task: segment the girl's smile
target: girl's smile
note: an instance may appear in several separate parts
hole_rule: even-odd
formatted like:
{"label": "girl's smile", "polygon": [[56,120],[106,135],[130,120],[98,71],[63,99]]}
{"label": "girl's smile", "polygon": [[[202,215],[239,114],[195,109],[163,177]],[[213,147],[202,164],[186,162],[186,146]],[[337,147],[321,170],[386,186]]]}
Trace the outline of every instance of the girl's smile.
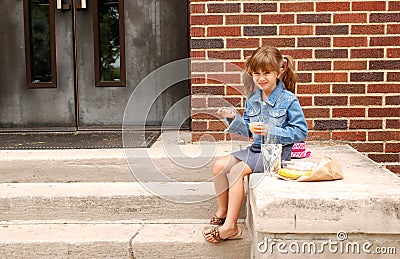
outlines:
{"label": "girl's smile", "polygon": [[273,92],[277,85],[278,73],[274,71],[263,71],[259,70],[257,71],[252,73],[253,80],[256,85],[268,96]]}

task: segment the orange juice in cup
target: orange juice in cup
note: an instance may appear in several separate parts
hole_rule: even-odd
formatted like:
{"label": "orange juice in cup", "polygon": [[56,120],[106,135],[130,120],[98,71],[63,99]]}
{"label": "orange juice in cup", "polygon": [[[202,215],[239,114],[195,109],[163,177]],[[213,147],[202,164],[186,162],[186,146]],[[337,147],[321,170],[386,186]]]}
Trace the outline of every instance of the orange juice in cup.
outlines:
{"label": "orange juice in cup", "polygon": [[250,131],[253,133],[257,134],[257,131],[258,133],[261,129],[261,126],[262,122],[251,122],[249,125]]}

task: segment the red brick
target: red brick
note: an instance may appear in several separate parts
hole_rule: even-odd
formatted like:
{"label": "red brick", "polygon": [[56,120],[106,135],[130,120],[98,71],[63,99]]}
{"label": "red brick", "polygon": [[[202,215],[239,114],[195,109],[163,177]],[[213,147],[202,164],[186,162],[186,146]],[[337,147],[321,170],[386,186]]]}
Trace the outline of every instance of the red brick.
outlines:
{"label": "red brick", "polygon": [[204,86],[192,86],[191,89],[192,94],[206,94],[219,95],[223,95],[224,93],[224,86],[222,85],[208,85]]}
{"label": "red brick", "polygon": [[205,75],[199,74],[192,74],[191,77],[191,82],[192,86],[196,84],[204,84],[206,83],[206,79]]}
{"label": "red brick", "polygon": [[368,38],[366,37],[334,37],[333,40],[333,46],[336,47],[364,47],[368,46]]}
{"label": "red brick", "polygon": [[331,96],[314,96],[314,105],[319,106],[340,106],[347,105],[348,97],[346,96],[341,96],[339,95],[335,96],[329,95]]}
{"label": "red brick", "polygon": [[386,165],[386,168],[392,172],[396,174],[399,174],[400,177],[400,165]]}
{"label": "red brick", "polygon": [[331,45],[331,37],[300,37],[302,38],[298,38],[298,47],[330,47]]}
{"label": "red brick", "polygon": [[191,100],[191,104],[192,108],[206,108],[206,100],[208,100],[204,97],[196,98],[192,97]]}
{"label": "red brick", "polygon": [[246,24],[259,24],[259,16],[257,15],[226,15],[225,20],[226,18],[226,23],[227,25]]}
{"label": "red brick", "polygon": [[368,154],[368,157],[378,163],[391,162],[399,162],[399,154]]}
{"label": "red brick", "polygon": [[400,2],[397,0],[395,1],[390,1],[389,4],[389,11],[400,11]]}
{"label": "red brick", "polygon": [[203,27],[191,27],[190,29],[190,33],[191,37],[204,37],[205,35],[205,28]]}
{"label": "red brick", "polygon": [[382,37],[371,37],[370,42],[370,46],[398,46],[400,42],[400,37],[392,36],[384,37],[380,36]]}
{"label": "red brick", "polygon": [[277,4],[275,3],[243,3],[243,8],[245,13],[255,13],[253,12],[259,13],[272,12],[276,12],[277,10]]}
{"label": "red brick", "polygon": [[383,120],[370,120],[362,119],[359,119],[355,120],[350,120],[350,129],[381,129],[383,124]]}
{"label": "red brick", "polygon": [[241,38],[239,39],[230,38],[226,39],[226,44],[227,48],[257,48],[259,45],[260,40],[256,38]]}
{"label": "red brick", "polygon": [[295,59],[303,59],[312,58],[313,56],[313,50],[311,49],[286,49],[281,51],[281,53],[285,55],[289,55],[293,57]]}
{"label": "red brick", "polygon": [[346,49],[316,49],[315,52],[315,57],[318,58],[348,58],[348,50]]}
{"label": "red brick", "polygon": [[385,11],[386,9],[386,2],[388,1],[362,1],[358,2],[353,2],[352,5],[352,11]]}
{"label": "red brick", "polygon": [[366,70],[367,68],[367,61],[334,61],[334,70]]}
{"label": "red brick", "polygon": [[217,74],[208,74],[207,77],[207,81],[210,82],[216,82],[226,84],[240,84],[241,82],[241,75],[238,73],[219,73]]}
{"label": "red brick", "polygon": [[312,25],[292,25],[294,26],[281,25],[283,26],[279,26],[279,35],[313,35],[314,29]]}
{"label": "red brick", "polygon": [[211,107],[219,107],[232,106],[230,105],[236,106],[237,103],[241,102],[241,98],[239,97],[233,97],[215,98],[212,97],[208,99],[208,106]]}
{"label": "red brick", "polygon": [[367,90],[368,93],[400,93],[400,84],[369,84]]}
{"label": "red brick", "polygon": [[209,50],[207,53],[208,54],[208,58],[215,59],[240,59],[241,57],[241,51],[239,50],[234,50],[228,51],[230,50],[223,51],[225,50],[219,51],[214,50],[216,51]]}
{"label": "red brick", "polygon": [[191,50],[190,54],[191,58],[195,58],[193,59],[199,58],[203,60],[205,58],[206,54],[207,53],[203,50]]}
{"label": "red brick", "polygon": [[353,141],[365,141],[366,139],[366,132],[362,131],[335,131],[333,132],[332,133],[332,140],[336,140]]}
{"label": "red brick", "polygon": [[371,142],[353,142],[349,144],[358,151],[361,152],[383,152],[383,143]]}
{"label": "red brick", "polygon": [[217,111],[217,109],[201,109],[197,110],[192,110],[191,116],[193,120],[207,120],[218,119],[218,117],[216,113]]}
{"label": "red brick", "polygon": [[297,86],[297,94],[325,94],[330,93],[330,85],[328,84],[300,84],[298,85]]}
{"label": "red brick", "polygon": [[351,34],[367,35],[370,34],[385,34],[385,26],[383,25],[352,25],[350,30]]}
{"label": "red brick", "polygon": [[303,73],[299,72],[297,73],[298,79],[298,83],[311,83],[312,81],[312,73]]}
{"label": "red brick", "polygon": [[315,33],[317,35],[348,35],[349,33],[349,26],[347,25],[328,25],[324,26],[316,26]]}
{"label": "red brick", "polygon": [[316,73],[314,74],[314,78],[315,82],[347,82],[348,80],[348,73],[332,72],[322,72],[320,73]]}
{"label": "red brick", "polygon": [[390,153],[400,153],[400,142],[387,142],[385,145],[385,152]]}
{"label": "red brick", "polygon": [[207,36],[241,36],[241,28],[236,26],[235,27],[231,26],[230,27],[226,26],[221,26],[219,27],[208,27],[207,30]]}
{"label": "red brick", "polygon": [[244,95],[244,86],[240,85],[242,86],[226,86],[225,92],[226,90],[226,95]]}
{"label": "red brick", "polygon": [[328,118],[330,117],[330,113],[329,108],[303,108],[303,111],[306,118]]}
{"label": "red brick", "polygon": [[352,49],[350,52],[350,56],[352,59],[355,58],[383,58],[384,56],[384,49]]}
{"label": "red brick", "polygon": [[366,90],[366,85],[364,84],[334,84],[332,87],[332,93],[339,93],[344,94],[342,93],[351,94],[365,94]]}
{"label": "red brick", "polygon": [[296,42],[295,38],[290,38],[284,37],[286,38],[268,38],[262,39],[262,45],[265,46],[274,46],[279,48],[280,47],[295,47],[295,42]]}
{"label": "red brick", "polygon": [[398,48],[388,48],[387,51],[387,57],[390,58],[400,58],[400,49]]}
{"label": "red brick", "polygon": [[351,96],[350,99],[350,104],[351,106],[356,105],[361,105],[365,106],[374,105],[382,105],[383,101],[383,97],[381,96]]}
{"label": "red brick", "polygon": [[368,117],[400,117],[400,107],[398,108],[369,108],[368,111]]}
{"label": "red brick", "polygon": [[328,131],[309,131],[308,134],[307,140],[313,140],[317,141],[330,140],[330,132]]}
{"label": "red brick", "polygon": [[385,104],[388,105],[396,105],[400,106],[400,95],[396,95],[398,96],[386,96],[385,99]]}
{"label": "red brick", "polygon": [[372,70],[396,70],[400,69],[400,60],[370,60],[369,63],[369,69]]}
{"label": "red brick", "polygon": [[387,82],[400,82],[400,72],[388,72],[387,75]]}
{"label": "red brick", "polygon": [[348,118],[355,117],[365,117],[365,108],[333,108],[332,112],[332,116],[335,117],[344,117]]}
{"label": "red brick", "polygon": [[400,24],[388,24],[387,27],[387,34],[400,34]]}
{"label": "red brick", "polygon": [[299,61],[298,64],[298,70],[302,71],[319,70],[331,70],[331,61]]}
{"label": "red brick", "polygon": [[267,14],[261,16],[261,23],[264,24],[270,25],[271,24],[291,24],[295,23],[294,16],[294,14]]}
{"label": "red brick", "polygon": [[316,11],[319,12],[337,12],[350,11],[350,3],[346,2],[317,2],[316,5]]}
{"label": "red brick", "polygon": [[399,129],[400,127],[400,119],[387,119],[386,122],[386,128],[389,129]]}
{"label": "red brick", "polygon": [[298,3],[280,3],[280,12],[310,12],[314,11],[314,3],[312,2],[300,2]]}
{"label": "red brick", "polygon": [[343,23],[347,24],[354,23],[366,23],[367,21],[367,14],[363,13],[346,13],[342,14],[336,13],[334,15],[334,23]]}
{"label": "red brick", "polygon": [[221,15],[191,15],[190,20],[191,25],[206,25],[219,24],[223,24],[223,16]]}
{"label": "red brick", "polygon": [[396,140],[396,141],[400,140],[400,131],[370,131],[368,134],[368,140],[371,141],[391,141]]}
{"label": "red brick", "polygon": [[208,129],[206,130],[217,131],[221,131],[225,130],[227,126],[226,125],[223,121],[209,121],[208,125]]}
{"label": "red brick", "polygon": [[372,23],[396,23],[400,22],[400,13],[393,13],[387,12],[389,13],[371,13],[370,15],[369,22]]}
{"label": "red brick", "polygon": [[302,106],[312,106],[312,97],[308,97],[300,96],[298,98],[301,105]]}
{"label": "red brick", "polygon": [[191,125],[191,129],[195,131],[203,131],[207,130],[207,125],[208,125],[207,121],[202,121],[192,120]]}
{"label": "red brick", "polygon": [[200,61],[196,62],[192,62],[191,65],[191,69],[192,73],[195,72],[220,72],[224,71],[224,66],[223,62],[213,62],[203,61]]}
{"label": "red brick", "polygon": [[353,82],[363,82],[374,81],[376,82],[380,81],[384,81],[384,73],[380,72],[351,72],[350,75],[350,81]]}
{"label": "red brick", "polygon": [[190,6],[190,14],[192,15],[198,13],[205,13],[205,4],[197,4],[191,3]]}
{"label": "red brick", "polygon": [[199,133],[193,132],[192,135],[192,141],[194,142],[205,141],[212,142],[225,140],[225,134],[223,133],[209,133],[203,132]]}
{"label": "red brick", "polygon": [[241,11],[241,4],[239,3],[214,3],[216,4],[209,3],[207,6],[208,12],[211,13],[237,13]]}

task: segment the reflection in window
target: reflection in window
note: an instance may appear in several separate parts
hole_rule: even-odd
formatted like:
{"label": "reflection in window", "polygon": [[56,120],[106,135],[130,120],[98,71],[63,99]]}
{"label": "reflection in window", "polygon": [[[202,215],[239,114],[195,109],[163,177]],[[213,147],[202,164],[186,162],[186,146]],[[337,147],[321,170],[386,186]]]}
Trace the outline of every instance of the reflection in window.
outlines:
{"label": "reflection in window", "polygon": [[29,15],[30,51],[31,73],[31,83],[52,82],[51,42],[50,17],[50,8],[48,0],[29,0]]}
{"label": "reflection in window", "polygon": [[119,5],[118,1],[112,0],[104,0],[98,2],[99,41],[100,47],[99,51],[100,59],[100,81],[112,81],[117,82],[121,81],[121,57],[120,44],[119,15]]}

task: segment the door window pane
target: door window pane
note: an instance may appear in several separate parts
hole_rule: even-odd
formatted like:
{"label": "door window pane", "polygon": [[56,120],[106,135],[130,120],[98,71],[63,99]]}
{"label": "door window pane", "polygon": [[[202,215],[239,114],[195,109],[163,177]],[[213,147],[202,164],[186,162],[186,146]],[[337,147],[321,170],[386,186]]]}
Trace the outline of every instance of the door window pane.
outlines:
{"label": "door window pane", "polygon": [[32,67],[31,71],[33,83],[46,82],[52,82],[51,65],[50,28],[50,14],[49,5],[48,1],[44,0],[30,0],[30,14],[31,56],[31,61]]}
{"label": "door window pane", "polygon": [[27,79],[28,87],[56,87],[55,83],[56,79],[54,39],[54,13],[52,1],[46,0],[25,0],[25,31],[26,43]]}
{"label": "door window pane", "polygon": [[98,81],[105,82],[124,82],[123,68],[124,64],[123,51],[123,38],[121,30],[122,26],[121,27],[123,17],[121,7],[121,1],[111,0],[98,1],[98,24],[97,28],[98,32],[98,56],[99,54],[98,63]]}

